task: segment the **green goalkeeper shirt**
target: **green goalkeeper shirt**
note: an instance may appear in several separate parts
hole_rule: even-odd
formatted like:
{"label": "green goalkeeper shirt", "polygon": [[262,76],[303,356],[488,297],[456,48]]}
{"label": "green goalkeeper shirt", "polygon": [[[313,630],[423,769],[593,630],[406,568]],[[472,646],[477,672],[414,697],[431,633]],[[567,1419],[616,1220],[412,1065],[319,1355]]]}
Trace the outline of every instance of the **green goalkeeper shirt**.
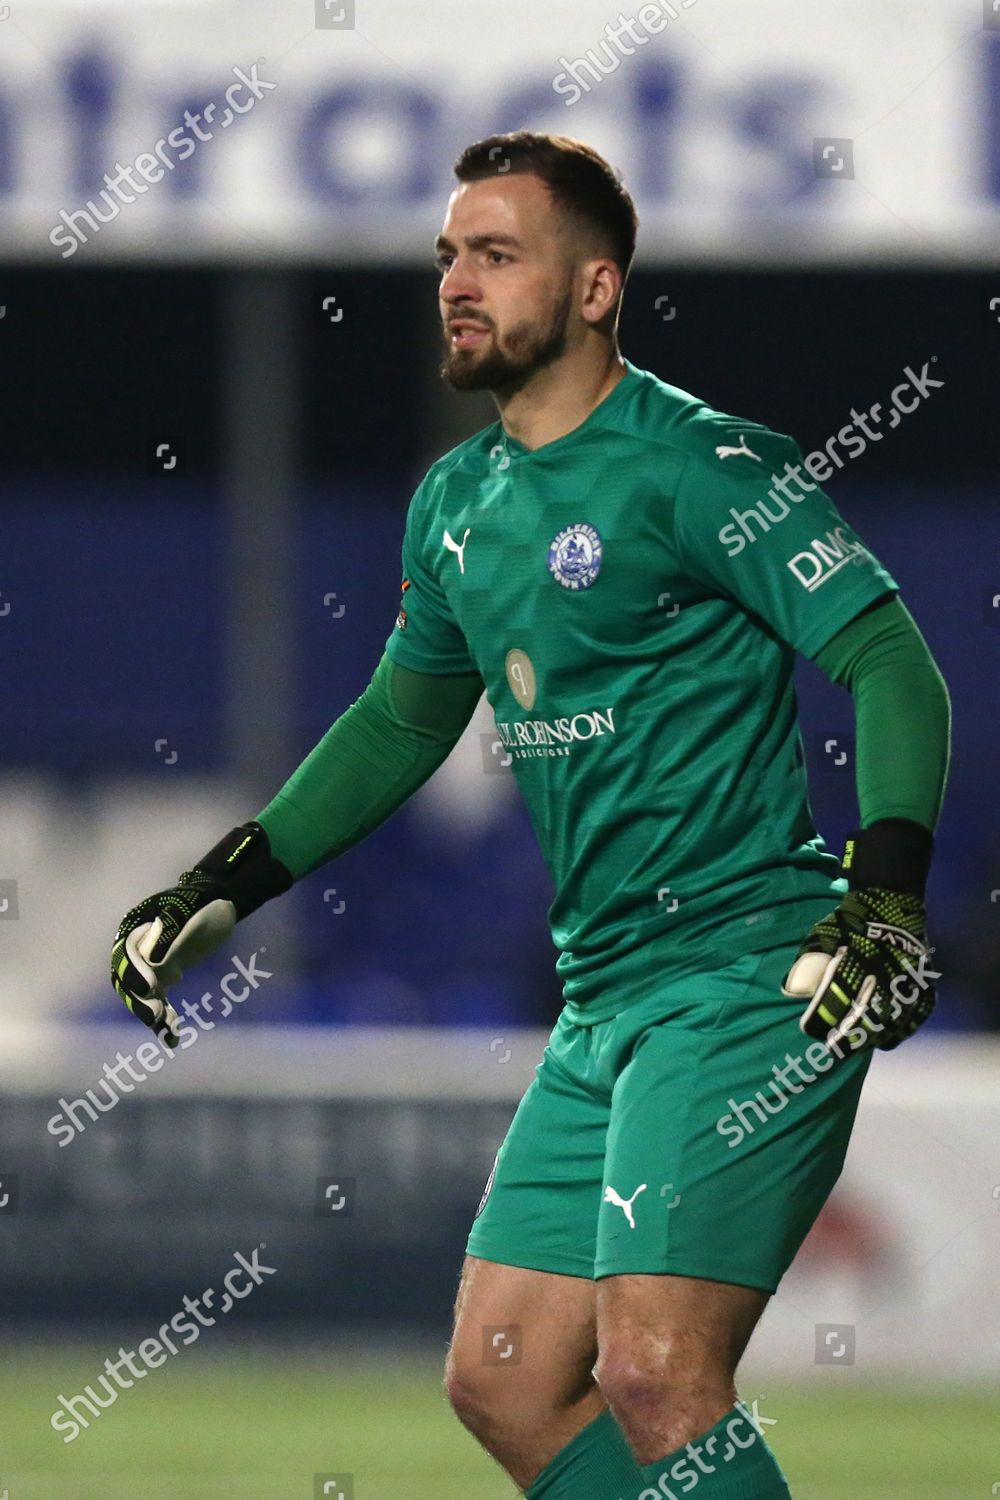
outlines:
{"label": "green goalkeeper shirt", "polygon": [[480,673],[495,715],[500,747],[518,782],[557,891],[549,915],[569,1018],[589,1024],[612,1016],[664,976],[720,966],[745,953],[798,940],[845,888],[810,812],[793,681],[795,651],[811,657],[871,603],[897,587],[812,479],[792,439],[724,414],[626,361],[624,378],[576,430],[530,451],[494,423],[434,463],[411,502],[403,546],[404,600],[385,651],[399,665],[424,674]]}

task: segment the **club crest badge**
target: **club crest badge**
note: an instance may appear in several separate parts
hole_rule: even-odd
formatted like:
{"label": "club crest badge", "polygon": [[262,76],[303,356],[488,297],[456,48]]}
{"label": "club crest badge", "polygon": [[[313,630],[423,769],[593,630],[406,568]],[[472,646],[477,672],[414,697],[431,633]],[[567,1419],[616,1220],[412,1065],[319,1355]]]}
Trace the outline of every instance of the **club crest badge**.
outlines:
{"label": "club crest badge", "polygon": [[558,533],[549,547],[548,567],[553,576],[563,587],[575,591],[586,589],[593,585],[601,569],[603,553],[602,541],[597,529],[585,522],[566,527]]}

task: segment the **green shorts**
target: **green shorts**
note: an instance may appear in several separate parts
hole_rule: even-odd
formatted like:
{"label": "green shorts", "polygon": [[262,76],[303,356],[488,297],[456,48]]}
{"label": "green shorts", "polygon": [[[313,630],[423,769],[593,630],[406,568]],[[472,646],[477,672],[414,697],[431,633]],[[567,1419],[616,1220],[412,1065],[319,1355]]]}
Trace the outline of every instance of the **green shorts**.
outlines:
{"label": "green shorts", "polygon": [[833,1057],[799,1030],[802,1002],[782,996],[780,986],[798,951],[798,944],[744,956],[722,969],[665,982],[661,990],[605,1021],[586,1027],[560,1016],[500,1149],[466,1246],[470,1255],[521,1267],[594,1278],[630,1273],[669,1273],[744,1285],[774,1292],[840,1175],[870,1054]]}

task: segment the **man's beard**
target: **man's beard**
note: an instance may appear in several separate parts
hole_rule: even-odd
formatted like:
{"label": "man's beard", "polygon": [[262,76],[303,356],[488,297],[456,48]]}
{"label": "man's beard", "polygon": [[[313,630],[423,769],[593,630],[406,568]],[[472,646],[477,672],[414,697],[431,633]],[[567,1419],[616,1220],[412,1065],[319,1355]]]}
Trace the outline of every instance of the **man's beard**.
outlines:
{"label": "man's beard", "polygon": [[[494,339],[484,355],[477,350],[458,350],[451,348],[447,328],[445,332],[446,353],[440,370],[441,378],[458,391],[486,390],[511,394],[521,388],[536,372],[557,360],[565,351],[570,310],[572,303],[572,289],[568,287],[555,304],[547,327],[540,329],[528,323],[518,325],[509,332],[502,350]],[[458,318],[475,315],[458,313]],[[496,335],[492,323],[489,330]]]}

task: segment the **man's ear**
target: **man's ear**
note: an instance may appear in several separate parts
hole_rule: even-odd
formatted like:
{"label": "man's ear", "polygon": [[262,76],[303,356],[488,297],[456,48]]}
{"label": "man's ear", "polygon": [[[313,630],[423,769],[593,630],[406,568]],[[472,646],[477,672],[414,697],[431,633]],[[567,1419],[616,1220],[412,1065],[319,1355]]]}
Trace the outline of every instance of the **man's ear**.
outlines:
{"label": "man's ear", "polygon": [[607,257],[600,257],[586,262],[582,268],[584,292],[581,314],[588,323],[595,325],[603,321],[616,312],[620,301],[622,286],[622,277],[617,262]]}

